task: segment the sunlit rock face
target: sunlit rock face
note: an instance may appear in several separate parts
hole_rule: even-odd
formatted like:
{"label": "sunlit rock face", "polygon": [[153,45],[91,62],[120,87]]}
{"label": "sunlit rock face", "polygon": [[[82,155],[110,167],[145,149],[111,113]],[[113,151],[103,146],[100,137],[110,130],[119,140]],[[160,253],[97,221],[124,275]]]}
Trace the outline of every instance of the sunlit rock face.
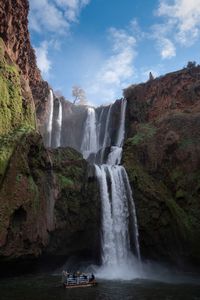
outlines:
{"label": "sunlit rock face", "polygon": [[128,138],[125,143],[123,154],[123,162],[126,167],[135,194],[140,234],[141,248],[143,256],[159,260],[170,261],[181,266],[192,264],[196,267],[200,265],[200,257],[197,250],[200,244],[200,229],[199,222],[200,208],[199,195],[200,177],[200,137],[199,133],[200,119],[200,66],[175,72],[149,82],[125,90],[127,97],[127,128]]}
{"label": "sunlit rock face", "polygon": [[36,111],[39,129],[43,132],[44,130],[43,126],[46,120],[48,113],[48,109],[49,103],[48,104],[49,84],[42,79],[40,71],[37,66],[35,53],[30,42],[30,38],[28,26],[29,0],[17,0],[19,1],[11,0],[0,0],[0,38],[2,38],[6,46],[7,51],[10,58],[19,68],[21,75],[26,82],[26,84],[31,91],[34,100]]}

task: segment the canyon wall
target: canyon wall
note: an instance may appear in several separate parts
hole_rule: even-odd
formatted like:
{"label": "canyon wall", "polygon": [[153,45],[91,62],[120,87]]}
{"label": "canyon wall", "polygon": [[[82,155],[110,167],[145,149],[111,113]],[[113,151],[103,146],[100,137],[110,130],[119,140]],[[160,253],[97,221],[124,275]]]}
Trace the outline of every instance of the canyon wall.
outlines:
{"label": "canyon wall", "polygon": [[[45,253],[46,256],[66,256],[73,254],[98,257],[99,241],[99,203],[98,188],[93,176],[93,172],[89,172],[87,164],[80,154],[69,148],[55,150],[50,151],[45,148],[41,132],[44,136],[44,127],[49,107],[49,84],[43,80],[37,67],[35,54],[30,42],[30,38],[28,30],[28,17],[29,5],[27,0],[10,0],[6,1],[0,0],[0,7],[0,141],[0,263],[26,260],[31,260],[40,256]],[[64,102],[66,115],[71,106],[69,102]]]}
{"label": "canyon wall", "polygon": [[[99,191],[93,171],[79,153],[81,132],[75,127],[79,121],[80,129],[86,117],[83,109],[78,108],[62,99],[65,116],[63,136],[69,136],[69,140],[63,137],[63,144],[66,148],[52,150],[45,148],[41,134],[37,131],[39,127],[44,137],[44,125],[48,113],[49,85],[42,78],[36,64],[35,53],[31,46],[28,28],[28,0],[0,0],[0,170],[0,262],[35,258],[41,256],[70,256],[91,257],[98,261],[100,249],[100,208]],[[126,132],[126,139],[123,151],[123,163],[128,172],[135,199],[139,226],[142,257],[161,261],[169,261],[182,267],[186,264],[200,266],[199,248],[200,244],[200,138],[199,130],[200,122],[200,66],[181,70],[139,85],[129,87],[124,92],[127,99]],[[111,131],[115,135],[119,120],[119,111],[117,103],[113,109]],[[75,120],[71,115],[72,110],[77,112]],[[102,110],[98,108],[96,113],[99,117]],[[71,144],[76,150],[67,148]],[[55,109],[59,99],[54,102]],[[78,141],[73,138],[78,134]]]}
{"label": "canyon wall", "polygon": [[171,261],[182,266],[186,264],[200,265],[199,249],[200,245],[200,137],[199,129],[200,125],[200,67],[193,67],[169,74],[146,83],[130,87],[125,90],[125,95],[128,101],[127,118],[127,138],[124,148],[123,160],[129,174],[136,201],[142,252],[144,256],[158,260]]}

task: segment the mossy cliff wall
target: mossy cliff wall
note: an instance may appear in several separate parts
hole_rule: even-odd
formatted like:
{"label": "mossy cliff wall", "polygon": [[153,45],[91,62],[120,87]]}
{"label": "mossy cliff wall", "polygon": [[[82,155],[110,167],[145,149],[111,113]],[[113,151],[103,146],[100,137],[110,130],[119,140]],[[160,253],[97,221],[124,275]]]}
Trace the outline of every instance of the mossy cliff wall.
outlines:
{"label": "mossy cliff wall", "polygon": [[37,257],[43,254],[47,256],[68,256],[72,254],[93,256],[97,260],[99,245],[99,198],[96,180],[88,172],[88,166],[80,154],[72,149],[60,149],[53,151],[47,151],[44,146],[42,138],[37,129],[44,123],[48,105],[49,87],[47,83],[43,81],[36,65],[36,58],[30,43],[27,18],[29,7],[27,0],[10,0],[6,1],[0,0],[0,141],[0,261],[11,261]]}
{"label": "mossy cliff wall", "polygon": [[20,73],[18,66],[12,61],[8,54],[4,43],[2,39],[0,39],[0,142],[0,182],[4,176],[5,171],[11,155],[14,150],[16,143],[23,133],[27,131],[35,130],[36,126],[35,119],[35,113],[34,104],[31,91],[27,82],[24,78]]}
{"label": "mossy cliff wall", "polygon": [[49,152],[45,149],[41,135],[36,131],[35,116],[35,108],[28,82],[20,72],[18,67],[11,59],[2,40],[0,40],[1,44],[0,50],[0,104],[1,108],[0,115],[0,261],[39,257],[42,253],[53,256],[89,255],[97,259],[99,246],[99,200],[97,184],[92,176],[88,182],[87,162],[74,149],[60,149]]}
{"label": "mossy cliff wall", "polygon": [[144,257],[173,262],[182,266],[192,264],[196,267],[200,265],[200,138],[199,130],[200,122],[200,67],[175,72],[143,84],[130,88],[125,91],[128,100],[127,119],[127,139],[124,147],[123,162],[126,167],[134,193],[138,217],[142,253]]}
{"label": "mossy cliff wall", "polygon": [[94,171],[92,167],[88,167],[87,163],[77,151],[71,148],[60,149],[52,150],[50,154],[52,159],[52,166],[54,171],[56,183],[57,197],[55,205],[55,229],[51,236],[50,244],[46,252],[50,255],[65,255],[72,256],[76,255],[85,256],[91,259],[98,260],[100,253],[100,198],[97,180],[94,176]]}
{"label": "mossy cliff wall", "polygon": [[96,260],[98,256],[99,228],[99,200],[97,184],[93,177],[89,176],[86,161],[82,159],[81,155],[73,149],[68,148],[55,150],[49,152],[44,148],[41,136],[36,133],[24,134],[18,143],[12,156],[5,176],[0,188],[0,261],[8,260],[37,257],[43,253],[47,256],[63,256],[67,257],[70,255],[93,256]]}
{"label": "mossy cliff wall", "polygon": [[42,126],[44,122],[47,115],[48,106],[49,102],[48,103],[49,86],[47,82],[42,79],[40,71],[37,66],[36,62],[36,58],[34,50],[31,45],[29,31],[28,26],[29,0],[0,0],[0,38],[2,38],[4,42],[9,56],[12,60],[19,68],[20,72],[27,81],[34,99],[38,121],[39,125]]}

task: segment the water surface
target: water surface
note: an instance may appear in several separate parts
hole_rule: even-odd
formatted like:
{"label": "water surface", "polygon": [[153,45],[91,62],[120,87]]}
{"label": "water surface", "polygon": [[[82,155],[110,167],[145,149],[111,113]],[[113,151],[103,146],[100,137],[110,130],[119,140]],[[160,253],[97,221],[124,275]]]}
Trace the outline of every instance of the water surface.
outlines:
{"label": "water surface", "polygon": [[147,280],[140,280],[138,279],[130,281],[110,281],[100,280],[98,286],[89,288],[67,289],[62,288],[60,282],[60,276],[39,275],[33,276],[4,279],[0,280],[0,300],[64,300],[68,299],[73,300],[200,300],[200,283],[195,279],[186,284],[186,282],[173,284],[171,283],[163,283]]}

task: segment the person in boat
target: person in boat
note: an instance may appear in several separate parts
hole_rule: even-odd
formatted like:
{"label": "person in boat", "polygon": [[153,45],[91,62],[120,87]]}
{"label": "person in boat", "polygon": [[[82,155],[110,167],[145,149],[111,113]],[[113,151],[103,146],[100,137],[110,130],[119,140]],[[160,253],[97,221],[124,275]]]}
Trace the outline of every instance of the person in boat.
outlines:
{"label": "person in boat", "polygon": [[67,271],[63,270],[62,273],[62,283],[66,283],[68,278],[69,274]]}
{"label": "person in boat", "polygon": [[95,280],[95,277],[93,273],[90,275],[89,282],[91,282]]}

